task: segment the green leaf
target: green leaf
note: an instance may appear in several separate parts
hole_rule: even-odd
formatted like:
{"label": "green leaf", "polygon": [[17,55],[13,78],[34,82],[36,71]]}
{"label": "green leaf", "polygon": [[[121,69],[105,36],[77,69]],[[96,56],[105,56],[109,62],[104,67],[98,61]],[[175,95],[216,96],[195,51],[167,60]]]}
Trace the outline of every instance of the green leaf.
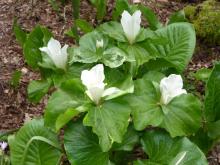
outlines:
{"label": "green leaf", "polygon": [[156,81],[154,82],[160,83],[160,80],[165,77],[165,75],[159,72],[155,71],[150,71],[146,73],[143,77],[143,79],[151,81]]}
{"label": "green leaf", "polygon": [[155,44],[150,42],[146,41],[145,49],[149,51],[150,55],[159,58],[161,58],[169,62],[178,72],[182,72],[185,68],[189,62],[193,54],[195,46],[196,41],[195,32],[191,24],[187,23],[174,23],[162,28],[161,28],[156,31],[155,32],[157,36],[166,38],[169,42],[168,44],[162,45]]}
{"label": "green leaf", "polygon": [[112,150],[121,151],[132,151],[135,145],[138,143],[139,139],[138,132],[134,130],[133,126],[129,126],[128,129],[128,130],[124,136],[122,142],[120,143],[114,143],[112,147]]}
{"label": "green leaf", "polygon": [[61,157],[60,147],[56,134],[50,130],[45,127],[44,128],[44,124],[43,120],[32,120],[24,125],[18,132],[15,137],[15,138],[10,140],[9,143],[10,148],[11,160],[12,165],[28,165],[32,164],[37,165],[58,165]]}
{"label": "green leaf", "polygon": [[118,98],[112,100],[106,101],[101,105],[100,106],[96,106],[89,110],[85,117],[83,122],[85,126],[90,126],[93,128],[93,132],[97,134],[99,138],[99,143],[101,147],[103,152],[105,152],[109,150],[114,142],[116,142],[121,143],[123,139],[124,134],[126,133],[129,122],[130,112],[130,108],[125,101],[122,100]]}
{"label": "green leaf", "polygon": [[201,120],[201,105],[199,100],[195,97],[190,94],[185,95],[185,94],[179,96],[174,98],[168,105],[161,105],[160,101],[160,97],[159,84],[153,81],[153,83],[146,79],[140,79],[135,81],[135,90],[134,94],[127,97],[129,103],[132,108],[132,114],[135,128],[138,130],[142,130],[149,125],[162,127],[166,129],[170,133],[172,137],[192,134],[196,132],[200,126]]}
{"label": "green leaf", "polygon": [[38,68],[38,63],[41,62],[41,50],[40,52],[39,48],[44,46],[52,35],[48,30],[39,26],[37,26],[28,36],[24,45],[23,53],[24,53],[25,60],[29,66],[30,66],[34,69]]}
{"label": "green leaf", "polygon": [[127,38],[125,37],[124,32],[120,23],[116,22],[111,21],[113,22],[108,22],[101,25],[100,26],[98,29],[103,33],[116,40],[120,42],[127,42]]}
{"label": "green leaf", "polygon": [[13,26],[13,32],[15,35],[16,39],[19,43],[22,47],[23,46],[25,42],[27,37],[26,33],[22,30],[19,24],[18,24],[16,19],[14,19]]}
{"label": "green leaf", "polygon": [[174,13],[170,16],[168,24],[170,24],[178,22],[187,22],[187,20],[185,16],[184,10],[182,10]]}
{"label": "green leaf", "polygon": [[105,65],[111,67],[109,68],[114,68],[118,67],[122,65],[126,59],[126,55],[125,52],[120,49],[116,47],[111,47],[113,48],[110,48],[106,50],[103,52],[103,56],[102,60]]}
{"label": "green leaf", "polygon": [[84,33],[86,33],[90,32],[94,30],[93,26],[88,22],[86,20],[80,19],[79,19],[75,20],[75,22],[76,26],[80,28]]}
{"label": "green leaf", "polygon": [[196,79],[199,80],[206,82],[207,82],[209,77],[210,77],[212,70],[211,69],[203,68],[198,70],[197,70],[195,74],[193,74]]}
{"label": "green leaf", "polygon": [[82,123],[80,122],[74,123],[72,122],[68,124],[64,134],[64,145],[67,155],[68,159],[72,165],[109,165],[109,156],[107,152],[102,152],[102,151],[98,143],[98,139],[96,135],[92,133],[91,129],[82,125]]}
{"label": "green leaf", "polygon": [[143,47],[136,44],[135,45],[131,45],[123,44],[125,45],[121,45],[121,48],[127,53],[127,57],[128,61],[134,62],[139,66],[147,62],[151,59],[153,58],[153,57],[149,55],[148,51],[144,48]]}
{"label": "green leaf", "polygon": [[220,120],[219,120],[215,122],[213,122],[208,124],[208,136],[212,139],[218,139],[216,140],[220,139],[220,131],[219,133],[220,125]]}
{"label": "green leaf", "polygon": [[158,164],[181,165],[206,165],[208,164],[205,156],[197,146],[191,142],[186,138],[176,138],[172,139],[166,132],[159,130],[152,130],[145,133],[141,141],[144,151],[148,154],[150,163],[143,161],[136,162],[136,165],[147,165],[151,164],[154,165]]}
{"label": "green leaf", "polygon": [[79,18],[80,10],[80,0],[73,0],[71,1],[72,3],[72,11],[74,20]]}
{"label": "green leaf", "polygon": [[28,91],[28,99],[33,102],[35,103],[39,102],[42,98],[48,91],[51,85],[51,80],[34,80],[29,83],[27,91]]}
{"label": "green leaf", "polygon": [[157,17],[151,9],[143,5],[139,5],[138,7],[141,11],[144,17],[145,17],[149,24],[150,29],[155,30],[156,30],[162,27],[162,25],[159,21]]}
{"label": "green leaf", "polygon": [[[88,33],[81,37],[79,41],[79,43],[80,47],[75,48],[71,48],[69,51],[71,58],[72,56],[71,62],[77,62],[88,63],[92,63],[96,62],[100,59],[102,58],[102,53],[106,46],[107,46],[107,41],[105,37],[104,39],[104,36],[98,32],[97,31],[93,31],[93,32]],[[103,48],[98,49],[96,46],[97,39],[99,41],[103,40]]]}
{"label": "green leaf", "polygon": [[[82,85],[80,81],[77,79],[72,79],[74,80],[69,80],[62,84],[60,88],[55,92],[53,93],[48,102],[48,104],[45,110],[44,121],[45,119],[45,125],[55,129],[57,120],[60,115],[65,113],[69,108],[73,108],[75,110],[84,111],[82,109],[84,108],[83,105],[86,104],[87,99],[84,94],[84,90]],[[80,109],[76,109],[78,108],[82,108]]]}
{"label": "green leaf", "polygon": [[220,96],[220,64],[216,64],[208,80],[205,92],[206,93],[205,98],[205,118],[207,122],[214,122],[218,120],[220,120],[220,104],[219,100]]}
{"label": "green leaf", "polygon": [[10,85],[16,89],[16,87],[17,89],[20,83],[20,80],[22,76],[22,72],[18,70],[16,70],[13,74],[10,81]]}
{"label": "green leaf", "polygon": [[69,122],[76,116],[81,112],[79,111],[71,108],[69,109],[62,114],[59,115],[56,121],[56,130],[57,132],[64,126]]}
{"label": "green leaf", "polygon": [[106,13],[107,1],[108,0],[96,0],[97,15],[97,19],[99,20],[103,20],[104,17]]}
{"label": "green leaf", "polygon": [[116,0],[115,5],[115,6],[112,16],[113,20],[115,20],[116,21],[120,15],[121,15],[124,10],[130,11],[130,9],[129,4],[127,0]]}

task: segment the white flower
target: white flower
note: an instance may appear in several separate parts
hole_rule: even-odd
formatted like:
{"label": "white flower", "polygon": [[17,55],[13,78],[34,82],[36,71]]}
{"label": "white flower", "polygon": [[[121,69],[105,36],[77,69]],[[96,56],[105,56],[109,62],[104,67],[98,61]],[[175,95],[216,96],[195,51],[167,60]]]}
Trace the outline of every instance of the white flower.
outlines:
{"label": "white flower", "polygon": [[167,77],[163,78],[160,82],[161,101],[165,105],[169,103],[173,98],[182,94],[186,94],[187,93],[185,89],[181,89],[183,88],[183,83],[182,79],[180,75],[179,75],[172,74]]}
{"label": "white flower", "polygon": [[64,45],[62,49],[61,46],[60,42],[56,40],[53,38],[51,38],[48,43],[47,47],[44,47],[40,48],[41,51],[47,53],[48,55],[52,60],[57,68],[64,69],[65,71],[67,62],[68,56],[67,51],[68,45]]}
{"label": "white flower", "polygon": [[141,26],[140,28],[141,18],[141,11],[139,10],[137,11],[132,15],[131,15],[126,11],[125,10],[122,14],[121,23],[125,34],[130,44],[132,44],[135,40],[137,36],[139,33]]}
{"label": "white flower", "polygon": [[87,88],[86,93],[89,97],[91,100],[95,102],[95,104],[99,104],[99,102],[102,96],[103,97],[108,96],[116,93],[120,91],[120,89],[113,87],[106,89],[105,88],[104,80],[105,78],[104,72],[104,68],[102,64],[98,64],[89,70],[83,70],[81,74],[81,78],[82,82],[86,87]]}
{"label": "white flower", "polygon": [[99,40],[101,41],[97,40],[96,41],[96,48],[102,48],[104,44],[103,39]]}
{"label": "white flower", "polygon": [[0,146],[2,151],[3,151],[7,148],[8,144],[5,142],[0,142]]}

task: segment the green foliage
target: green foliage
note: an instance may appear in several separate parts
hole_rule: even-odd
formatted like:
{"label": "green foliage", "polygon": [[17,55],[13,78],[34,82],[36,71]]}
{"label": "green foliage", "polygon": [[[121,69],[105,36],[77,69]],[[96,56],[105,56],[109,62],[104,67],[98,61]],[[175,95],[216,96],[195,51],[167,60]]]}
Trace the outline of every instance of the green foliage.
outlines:
{"label": "green foliage", "polygon": [[22,72],[18,70],[14,72],[11,78],[10,83],[11,86],[16,89],[18,88],[20,84],[20,80],[22,76]]}
{"label": "green foliage", "polygon": [[208,79],[210,76],[212,70],[211,69],[203,68],[198,70],[197,70],[195,74],[193,74],[196,79],[199,80],[206,82],[208,81]]}
{"label": "green foliage", "polygon": [[150,164],[154,165],[158,164],[182,165],[206,165],[208,164],[204,155],[198,147],[187,139],[186,137],[184,138],[176,138],[172,139],[166,132],[158,130],[152,130],[145,133],[141,141],[144,151],[149,155],[149,159],[147,160],[139,160],[134,164],[137,165],[146,165]]}
{"label": "green foliage", "polygon": [[197,6],[188,6],[184,9],[186,14],[186,15],[192,23],[193,23],[196,30],[198,36],[202,38],[205,42],[211,44],[215,44],[219,45],[220,43],[220,16],[219,7],[220,3],[215,0],[207,0]]}
{"label": "green foliage", "polygon": [[41,53],[39,49],[39,48],[44,46],[44,44],[46,44],[52,36],[52,34],[45,28],[40,26],[36,26],[32,32],[28,35],[23,47],[23,51],[25,59],[25,60],[29,66],[30,66],[34,69],[36,69],[39,67],[38,64],[42,60]]}
{"label": "green foliage", "polygon": [[131,95],[127,98],[129,103],[132,108],[132,113],[134,125],[137,130],[142,130],[151,125],[156,127],[159,126],[164,128],[170,133],[172,137],[192,134],[196,132],[200,126],[201,118],[200,103],[198,99],[191,95],[181,95],[177,97],[173,100],[167,105],[162,105],[160,102],[160,95],[158,87],[159,85],[155,82],[150,81],[146,78],[135,81],[135,91],[133,95]]}
{"label": "green foliage", "polygon": [[[113,16],[115,21],[106,22],[95,28],[84,20],[78,19],[79,7],[79,1],[72,1],[76,6],[74,17],[76,25],[67,33],[79,40],[79,45],[69,46],[64,70],[58,68],[54,61],[63,61],[59,58],[54,60],[57,51],[63,51],[54,44],[53,54],[39,51],[39,48],[47,45],[52,35],[47,29],[40,26],[35,27],[33,31],[26,35],[17,24],[14,25],[17,39],[22,45],[26,62],[31,67],[40,71],[42,78],[31,82],[28,87],[28,97],[33,102],[39,102],[48,91],[50,96],[44,112],[44,120],[33,120],[25,124],[15,135],[9,136],[8,140],[10,145],[12,165],[36,165],[41,164],[52,165],[59,164],[61,154],[65,154],[72,165],[110,165],[133,164],[138,165],[149,164],[192,165],[190,164],[206,165],[207,161],[198,146],[206,153],[210,148],[220,137],[219,131],[220,125],[219,102],[220,64],[216,64],[214,70],[201,70],[194,74],[196,78],[207,81],[205,100],[204,104],[195,96],[182,89],[183,83],[180,75],[173,75],[181,79],[169,79],[171,74],[182,73],[191,59],[195,46],[196,39],[194,29],[190,23],[186,23],[184,12],[182,11],[173,14],[166,25],[161,24],[151,9],[141,5],[131,5],[125,0],[117,0]],[[139,26],[131,28],[132,24],[122,26],[117,20],[125,8],[132,14],[139,9],[149,24],[147,28]],[[97,0],[90,0],[98,10],[98,19],[102,20],[105,14],[106,1]],[[139,160],[134,154],[138,147],[138,154],[142,147],[145,154],[143,160]],[[60,140],[62,146],[64,142],[64,150],[61,149],[56,135],[64,135],[64,141]],[[77,28],[78,26],[85,34],[79,38]],[[171,100],[164,102],[164,96]],[[139,16],[134,20],[140,22]],[[188,136],[195,144],[189,141]]]}
{"label": "green foliage", "polygon": [[31,81],[29,85],[28,86],[28,90],[27,88],[28,94],[28,96],[29,100],[35,103],[39,102],[43,96],[47,93],[51,85],[51,81],[49,80],[41,80],[36,81]]}
{"label": "green foliage", "polygon": [[21,28],[17,22],[17,19],[14,19],[13,26],[13,33],[14,33],[17,40],[21,46],[23,46],[26,40],[27,36],[27,35]]}
{"label": "green foliage", "polygon": [[[60,147],[59,144],[56,134],[50,130],[45,127],[44,128],[44,124],[43,120],[32,120],[24,125],[13,138],[10,138],[9,142],[11,154],[11,161],[12,165],[26,165],[30,164],[39,165],[58,165],[61,157]],[[46,150],[46,155],[45,153]]]}
{"label": "green foliage", "polygon": [[86,127],[85,127],[79,122],[75,123],[72,123],[68,124],[66,130],[65,128],[64,143],[65,148],[69,160],[72,165],[77,164],[86,165],[90,164],[91,165],[108,165],[109,163],[109,156],[107,152],[102,152],[101,148],[99,145],[98,141],[98,137],[94,134],[92,132],[90,128]]}

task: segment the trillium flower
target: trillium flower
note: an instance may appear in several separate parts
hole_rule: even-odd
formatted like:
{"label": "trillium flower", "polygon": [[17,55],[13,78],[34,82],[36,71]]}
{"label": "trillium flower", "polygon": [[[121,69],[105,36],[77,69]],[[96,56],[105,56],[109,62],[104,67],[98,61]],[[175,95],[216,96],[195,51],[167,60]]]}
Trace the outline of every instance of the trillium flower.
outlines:
{"label": "trillium flower", "polygon": [[0,142],[0,146],[2,151],[3,151],[7,148],[8,144],[5,142]]}
{"label": "trillium flower", "polygon": [[141,18],[141,12],[142,11],[138,10],[132,15],[131,15],[126,11],[125,10],[122,14],[121,22],[123,29],[124,32],[130,44],[134,43],[134,42],[136,38],[139,33],[141,26],[140,28]]}
{"label": "trillium flower", "polygon": [[46,53],[52,60],[56,67],[62,69],[66,70],[66,66],[68,57],[68,55],[67,51],[68,45],[64,45],[61,49],[61,45],[60,42],[56,40],[53,38],[51,38],[48,43],[47,46],[48,47],[44,47],[40,48],[41,51]]}
{"label": "trillium flower", "polygon": [[171,74],[170,76],[163,78],[160,82],[161,101],[163,104],[167,105],[173,98],[182,94],[186,94],[187,93],[185,89],[181,89],[183,88],[183,81],[180,75]]}
{"label": "trillium flower", "polygon": [[97,40],[96,41],[96,48],[102,48],[104,44],[103,39],[99,40],[101,41]]}
{"label": "trillium flower", "polygon": [[89,70],[83,70],[81,74],[81,78],[82,82],[86,87],[87,88],[86,93],[93,102],[98,105],[100,101],[101,98],[107,96],[120,92],[121,90],[117,88],[113,87],[106,89],[105,88],[106,83],[105,85],[104,81],[105,77],[104,72],[104,68],[102,64],[98,64]]}

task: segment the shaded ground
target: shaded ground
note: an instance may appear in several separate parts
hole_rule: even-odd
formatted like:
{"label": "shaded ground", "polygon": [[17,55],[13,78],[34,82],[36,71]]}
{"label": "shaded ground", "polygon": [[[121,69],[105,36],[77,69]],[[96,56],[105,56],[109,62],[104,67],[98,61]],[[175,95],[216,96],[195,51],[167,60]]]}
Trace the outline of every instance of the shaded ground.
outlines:
{"label": "shaded ground", "polygon": [[[37,23],[48,27],[53,33],[55,38],[70,45],[73,44],[73,40],[63,36],[64,31],[70,28],[72,23],[71,6],[70,4],[65,5],[64,10],[61,10],[61,15],[66,19],[61,19],[52,9],[46,0],[37,1],[33,0],[33,5],[30,0],[1,0],[0,3],[0,130],[6,130],[18,128],[23,124],[24,120],[30,117],[41,115],[48,98],[46,98],[39,104],[35,105],[30,103],[27,99],[27,94],[26,89],[29,81],[33,79],[39,79],[39,74],[31,70],[24,62],[22,55],[22,49],[17,43],[12,32],[13,17],[17,16],[19,22],[25,30],[30,31]],[[220,47],[209,47],[202,44],[198,44],[196,52],[193,59],[188,67],[187,71],[194,71],[197,69],[204,67],[208,68],[212,66],[214,61],[220,59]],[[165,0],[151,0],[145,1],[143,0],[144,3],[152,8],[159,16],[162,21],[166,22],[171,12],[181,9],[184,5],[180,3],[172,2]],[[86,0],[82,0],[81,9],[81,18],[84,18],[95,24],[95,11],[88,3]],[[11,87],[9,82],[13,73],[16,70],[22,70],[22,79],[19,88],[15,90]],[[218,145],[212,152],[209,159],[212,164],[220,164],[220,148]],[[111,13],[113,4],[113,0],[109,0],[109,5],[108,12]]]}

